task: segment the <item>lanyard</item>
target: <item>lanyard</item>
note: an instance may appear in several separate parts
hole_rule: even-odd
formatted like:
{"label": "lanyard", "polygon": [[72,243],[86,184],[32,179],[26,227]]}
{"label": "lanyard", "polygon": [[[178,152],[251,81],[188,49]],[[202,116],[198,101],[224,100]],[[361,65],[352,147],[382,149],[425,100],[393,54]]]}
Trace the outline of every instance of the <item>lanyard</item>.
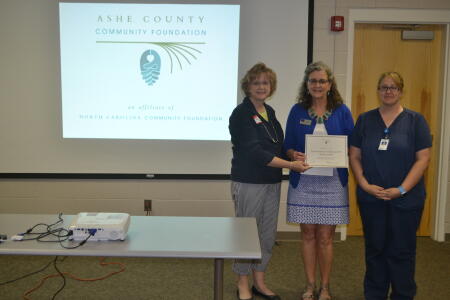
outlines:
{"label": "lanyard", "polygon": [[378,150],[380,150],[384,151],[388,150],[389,140],[389,128],[385,128],[384,131],[384,139],[383,137],[380,141],[379,147],[378,145]]}
{"label": "lanyard", "polygon": [[384,131],[384,139],[389,139],[389,128],[385,128]]}

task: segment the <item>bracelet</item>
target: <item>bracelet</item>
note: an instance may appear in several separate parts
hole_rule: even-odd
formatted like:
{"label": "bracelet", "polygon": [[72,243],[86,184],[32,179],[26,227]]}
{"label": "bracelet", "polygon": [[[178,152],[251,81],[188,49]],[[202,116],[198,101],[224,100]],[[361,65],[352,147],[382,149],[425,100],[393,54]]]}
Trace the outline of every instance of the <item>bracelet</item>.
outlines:
{"label": "bracelet", "polygon": [[401,196],[405,195],[406,194],[406,190],[402,187],[404,186],[399,185],[401,186],[396,187],[399,189]]}
{"label": "bracelet", "polygon": [[289,166],[289,170],[292,170],[292,163],[294,162],[290,161]]}

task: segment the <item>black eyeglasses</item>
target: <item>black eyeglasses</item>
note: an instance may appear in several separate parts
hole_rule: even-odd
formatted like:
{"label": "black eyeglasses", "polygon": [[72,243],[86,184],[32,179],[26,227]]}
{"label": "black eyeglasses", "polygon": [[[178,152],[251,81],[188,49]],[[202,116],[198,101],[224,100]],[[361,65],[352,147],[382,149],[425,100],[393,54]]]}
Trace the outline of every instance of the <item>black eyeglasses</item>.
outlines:
{"label": "black eyeglasses", "polygon": [[394,86],[380,86],[379,89],[380,91],[385,92],[389,91],[394,92],[396,92],[400,90],[398,87]]}
{"label": "black eyeglasses", "polygon": [[308,83],[313,85],[314,84],[318,84],[323,85],[329,82],[329,80],[321,79],[320,80],[314,79],[308,79]]}

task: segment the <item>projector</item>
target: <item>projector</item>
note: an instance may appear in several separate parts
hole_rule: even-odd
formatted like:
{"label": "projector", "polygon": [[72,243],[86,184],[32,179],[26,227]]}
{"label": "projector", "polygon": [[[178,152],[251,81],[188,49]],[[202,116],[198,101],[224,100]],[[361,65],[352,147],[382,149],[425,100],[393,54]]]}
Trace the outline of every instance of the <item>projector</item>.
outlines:
{"label": "projector", "polygon": [[124,240],[127,234],[130,222],[130,215],[126,213],[86,212],[82,212],[76,216],[69,228],[73,233],[70,239],[77,240],[86,240],[89,236],[89,241]]}

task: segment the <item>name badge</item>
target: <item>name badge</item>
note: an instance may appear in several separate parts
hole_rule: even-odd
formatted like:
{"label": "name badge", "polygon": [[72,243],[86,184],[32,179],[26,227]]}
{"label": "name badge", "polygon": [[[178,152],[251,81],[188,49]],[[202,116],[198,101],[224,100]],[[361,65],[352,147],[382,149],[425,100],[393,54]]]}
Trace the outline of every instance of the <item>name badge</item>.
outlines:
{"label": "name badge", "polygon": [[380,150],[384,151],[388,149],[389,139],[381,139],[380,142],[378,150]]}
{"label": "name badge", "polygon": [[254,115],[253,118],[256,124],[261,124],[262,122],[260,118],[256,115]]}
{"label": "name badge", "polygon": [[311,125],[312,121],[308,119],[301,119],[300,122],[301,125]]}

